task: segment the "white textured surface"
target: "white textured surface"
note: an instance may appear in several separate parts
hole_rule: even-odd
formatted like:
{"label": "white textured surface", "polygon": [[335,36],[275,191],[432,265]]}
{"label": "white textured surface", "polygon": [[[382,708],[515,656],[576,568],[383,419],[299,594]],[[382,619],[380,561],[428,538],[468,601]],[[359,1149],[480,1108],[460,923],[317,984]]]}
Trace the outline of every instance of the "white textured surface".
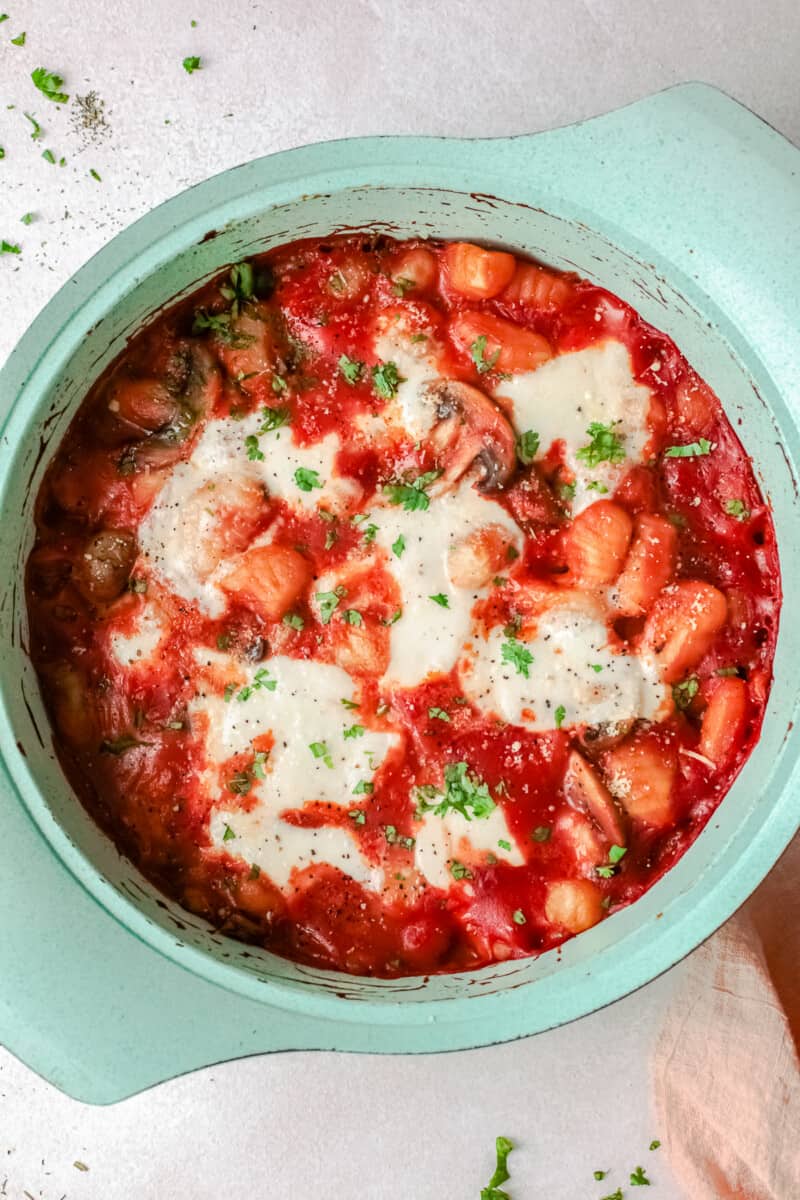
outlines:
{"label": "white textured surface", "polygon": [[[342,0],[338,3],[243,0],[224,6],[210,0],[127,0],[123,7],[96,0],[4,0],[11,18],[0,27],[0,235],[23,246],[21,257],[0,257],[0,361],[56,287],[117,231],[159,201],[227,166],[303,142],[358,134],[408,132],[487,136],[531,132],[592,115],[678,81],[702,78],[737,95],[795,141],[800,141],[796,63],[800,23],[796,0],[732,0],[724,5],[695,0],[649,6],[630,0],[501,0],[489,6],[466,0]],[[598,1198],[626,1181],[628,1170],[642,1162],[654,1179],[647,1200],[680,1200],[661,1151],[652,1155],[647,1060],[676,972],[626,1000],[570,1027],[513,1045],[438,1057],[385,1059],[325,1054],[279,1054],[208,1069],[108,1109],[93,1109],[66,1099],[4,1053],[0,1054],[0,1194],[16,1200],[162,1200],[167,1196],[211,1200],[231,1194],[291,1195],[304,1199],[476,1200],[492,1172],[492,1138],[502,1132],[518,1141],[508,1190],[514,1200]],[[73,129],[73,111],[47,102],[30,84],[30,71],[40,65],[63,74],[70,94],[96,91],[105,101],[109,132],[95,141]],[[35,115],[45,130],[41,142],[32,142],[23,109]],[[204,68],[190,78],[180,65],[189,54],[200,54]],[[48,146],[67,166],[51,166],[39,157]],[[591,1177],[599,1167],[616,1169],[602,1185]],[[19,222],[26,211],[38,214],[29,227]],[[8,44],[25,29],[25,47]]]}

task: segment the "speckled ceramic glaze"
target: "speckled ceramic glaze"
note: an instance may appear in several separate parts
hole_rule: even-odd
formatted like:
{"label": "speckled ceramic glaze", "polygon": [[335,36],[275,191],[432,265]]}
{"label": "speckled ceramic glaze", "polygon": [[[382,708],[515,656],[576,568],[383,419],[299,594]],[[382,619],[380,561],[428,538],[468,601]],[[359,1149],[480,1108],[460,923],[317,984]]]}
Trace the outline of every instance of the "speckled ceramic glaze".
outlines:
{"label": "speckled ceramic glaze", "polygon": [[[15,1054],[72,1095],[98,1102],[112,1101],[164,1078],[219,1059],[288,1047],[395,1052],[444,1051],[529,1035],[597,1009],[651,979],[686,954],[731,914],[768,871],[798,827],[800,729],[793,727],[800,685],[800,624],[793,619],[795,569],[800,561],[797,400],[800,395],[800,153],[745,109],[712,89],[691,85],[663,93],[600,119],[533,137],[487,141],[388,138],[327,143],[261,159],[212,178],[155,210],[122,234],[78,272],[35,320],[0,376],[2,510],[0,628],[2,675],[0,726],[0,1038]],[[671,337],[722,398],[773,506],[787,597],[776,657],[776,676],[761,741],[707,829],[678,864],[637,903],[552,953],[461,975],[382,981],[332,975],[229,940],[157,893],[98,829],[69,791],[56,760],[36,680],[27,656],[22,567],[33,534],[32,505],[44,468],[89,385],[147,316],[235,260],[297,237],[326,235],[342,227],[503,243],[604,284]]]}

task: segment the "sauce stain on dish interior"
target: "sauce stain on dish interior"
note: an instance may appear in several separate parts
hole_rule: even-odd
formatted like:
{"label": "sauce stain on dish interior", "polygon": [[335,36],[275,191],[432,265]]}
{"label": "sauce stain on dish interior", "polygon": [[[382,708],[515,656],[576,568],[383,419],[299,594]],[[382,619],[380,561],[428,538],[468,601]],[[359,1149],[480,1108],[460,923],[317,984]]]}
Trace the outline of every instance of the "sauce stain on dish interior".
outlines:
{"label": "sauce stain on dish interior", "polygon": [[391,237],[347,232],[283,245],[238,264],[154,318],[92,387],[48,469],[38,495],[36,540],[26,569],[32,656],[54,726],[59,757],[79,797],[120,848],[165,893],[224,933],[308,965],[385,978],[477,969],[546,952],[633,902],[683,854],[717,808],[757,740],[769,691],[780,604],[780,582],[773,524],[750,463],[717,398],[666,337],[602,287],[495,247]]}

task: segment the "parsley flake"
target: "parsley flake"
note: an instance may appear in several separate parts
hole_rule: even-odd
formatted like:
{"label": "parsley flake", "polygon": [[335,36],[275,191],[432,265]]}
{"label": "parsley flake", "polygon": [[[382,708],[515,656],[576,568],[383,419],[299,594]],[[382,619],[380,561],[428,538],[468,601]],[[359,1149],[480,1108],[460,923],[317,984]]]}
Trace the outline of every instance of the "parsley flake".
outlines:
{"label": "parsley flake", "polygon": [[400,534],[392,545],[391,549],[396,557],[400,558],[406,549],[406,544],[404,536]]}
{"label": "parsley flake", "polygon": [[17,46],[21,47],[25,45],[26,39],[26,32],[22,32],[16,37],[11,39],[11,44]]}
{"label": "parsley flake", "polygon": [[577,458],[585,462],[592,468],[597,466],[602,462],[619,463],[625,459],[625,452],[621,441],[613,431],[612,425],[606,425],[596,422],[592,422],[586,431],[591,440],[587,446],[580,448],[577,452]]}
{"label": "parsley flake", "polygon": [[303,617],[296,613],[292,612],[287,612],[282,619],[282,623],[297,631],[303,630],[305,623]]}
{"label": "parsley flake", "polygon": [[560,729],[566,716],[566,710],[563,705],[559,705],[555,711],[555,725],[556,729]]}
{"label": "parsley flake", "polygon": [[237,835],[230,826],[226,824],[224,828],[223,838],[223,842],[226,842],[235,839]]}
{"label": "parsley flake", "polygon": [[637,1166],[635,1170],[630,1175],[630,1184],[633,1186],[650,1186],[651,1182],[647,1177],[645,1171],[641,1166]]}
{"label": "parsley flake", "polygon": [[732,499],[725,502],[724,509],[727,514],[732,516],[743,522],[749,520],[751,515],[750,511],[741,499]]}
{"label": "parsley flake", "polygon": [[529,465],[534,459],[539,448],[540,441],[539,434],[531,429],[519,435],[516,441],[516,451],[518,460],[524,465]]}
{"label": "parsley flake", "polygon": [[618,864],[627,852],[627,848],[616,844],[615,844],[610,847],[608,857],[611,864]]}
{"label": "parsley flake", "polygon": [[513,1148],[513,1143],[507,1138],[501,1136],[496,1138],[495,1144],[496,1158],[496,1164],[494,1172],[487,1186],[481,1190],[480,1200],[509,1200],[508,1193],[500,1189],[500,1185],[506,1182],[510,1177],[507,1163],[508,1157]]}
{"label": "parsley flake", "polygon": [[446,765],[444,773],[445,788],[443,793],[431,785],[424,785],[418,789],[417,815],[421,816],[431,811],[437,816],[444,816],[451,812],[458,812],[467,820],[488,818],[496,807],[487,784],[474,774],[470,774],[467,762],[462,761]]}
{"label": "parsley flake", "polygon": [[689,708],[699,689],[699,679],[695,674],[672,686],[672,694],[675,705],[680,711],[685,711]]}
{"label": "parsley flake", "polygon": [[201,61],[199,56],[188,56],[183,59],[182,65],[184,69],[188,74],[192,74],[201,67]]}
{"label": "parsley flake", "polygon": [[352,791],[354,795],[362,795],[372,794],[374,791],[374,785],[371,781],[361,780]]}
{"label": "parsley flake", "polygon": [[263,461],[265,457],[264,453],[260,450],[257,435],[250,435],[245,438],[244,444],[247,454],[248,461]]}
{"label": "parsley flake", "polygon": [[295,470],[294,475],[295,482],[300,489],[305,492],[309,492],[316,488],[320,489],[325,485],[320,479],[317,471],[301,467]]}
{"label": "parsley flake", "polygon": [[649,1150],[654,1151],[660,1148],[661,1144],[660,1140],[655,1139],[650,1143]]}
{"label": "parsley flake", "polygon": [[449,599],[447,595],[442,593],[437,593],[429,596],[428,598],[441,607],[445,608],[449,608]]}
{"label": "parsley flake", "polygon": [[276,430],[288,423],[290,418],[290,413],[288,409],[280,407],[274,408],[265,407],[262,411],[262,422],[258,430],[259,436]]}
{"label": "parsley flake", "polygon": [[688,444],[670,446],[664,451],[665,457],[677,458],[706,456],[711,452],[714,447],[710,441],[704,438],[700,438],[699,440]]}
{"label": "parsley flake", "polygon": [[499,348],[487,358],[485,354],[487,343],[487,335],[481,335],[470,345],[470,351],[472,359],[479,373],[483,374],[488,372],[493,369],[497,362],[500,352]]}
{"label": "parsley flake", "polygon": [[402,609],[397,609],[390,617],[381,619],[381,623],[386,626],[390,626],[397,622],[402,617]]}
{"label": "parsley flake", "polygon": [[333,768],[333,760],[329,749],[326,742],[313,742],[309,744],[309,749],[315,759],[321,759],[326,766],[331,769]]}
{"label": "parsley flake", "polygon": [[453,878],[458,881],[465,879],[470,879],[473,877],[471,872],[465,865],[454,859],[450,864],[450,872]]}
{"label": "parsley flake", "polygon": [[345,590],[341,585],[333,591],[316,593],[315,598],[319,604],[320,612],[320,619],[323,624],[328,624],[334,612],[338,607],[341,600],[345,594]]}
{"label": "parsley flake", "polygon": [[15,243],[10,243],[4,239],[0,241],[0,254],[13,254],[17,255],[21,254],[21,247]]}
{"label": "parsley flake", "polygon": [[512,915],[512,919],[516,925],[523,925],[527,923],[526,918],[524,914],[521,909],[516,909]]}
{"label": "parsley flake", "polygon": [[[348,815],[353,822],[358,825],[364,825],[366,821],[366,813],[361,809],[353,809],[348,812]],[[358,789],[354,789],[354,794],[356,793]]]}
{"label": "parsley flake", "polygon": [[551,828],[548,826],[538,826],[533,831],[531,835],[532,840],[538,843],[544,843],[550,840],[551,832]]}
{"label": "parsley flake", "polygon": [[358,724],[354,724],[342,732],[345,739],[354,739],[363,736],[365,732],[365,726]]}
{"label": "parsley flake", "polygon": [[341,617],[344,622],[352,626],[359,627],[363,626],[363,619],[361,613],[354,609],[347,609],[342,611]]}
{"label": "parsley flake", "polygon": [[504,839],[498,839],[498,847],[508,852],[512,851],[511,850],[511,844],[508,840]]}
{"label": "parsley flake", "polygon": [[41,125],[35,120],[35,118],[26,112],[22,113],[28,121],[32,124],[33,128],[30,136],[32,140],[39,140],[42,135]]}
{"label": "parsley flake", "polygon": [[61,77],[40,67],[31,72],[31,78],[34,84],[43,94],[47,98],[55,103],[63,104],[69,100],[69,95],[61,91],[64,81]]}
{"label": "parsley flake", "polygon": [[374,388],[378,395],[385,399],[391,399],[396,395],[400,383],[405,381],[399,373],[397,366],[394,362],[388,362],[379,364],[373,367],[371,373]]}
{"label": "parsley flake", "polygon": [[89,172],[90,176],[95,180],[99,182],[102,181],[100,175],[96,169],[92,168]]}
{"label": "parsley flake", "polygon": [[349,358],[346,354],[342,354],[338,361],[338,366],[341,373],[347,382],[352,385],[356,384],[361,378],[364,366],[363,362]]}
{"label": "parsley flake", "polygon": [[515,639],[510,639],[503,642],[501,648],[501,657],[503,662],[513,665],[517,673],[529,679],[529,668],[535,658],[522,643]]}
{"label": "parsley flake", "polygon": [[593,1174],[594,1174],[594,1179],[598,1181],[602,1181],[608,1173],[607,1171],[599,1170],[595,1170]]}
{"label": "parsley flake", "polygon": [[451,717],[446,711],[439,707],[435,706],[428,707],[428,717],[431,719],[437,719],[447,723],[451,723]]}
{"label": "parsley flake", "polygon": [[421,475],[412,483],[392,483],[384,486],[383,491],[392,505],[402,505],[405,511],[424,511],[429,508],[430,500],[425,490],[442,474],[441,470],[432,470]]}

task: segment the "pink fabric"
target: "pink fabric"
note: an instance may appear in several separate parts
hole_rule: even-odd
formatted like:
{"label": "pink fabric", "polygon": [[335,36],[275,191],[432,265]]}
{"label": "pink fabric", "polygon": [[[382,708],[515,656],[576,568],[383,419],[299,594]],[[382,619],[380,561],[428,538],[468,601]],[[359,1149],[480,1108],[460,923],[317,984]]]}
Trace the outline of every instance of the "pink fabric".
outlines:
{"label": "pink fabric", "polygon": [[800,1200],[800,884],[800,835],[749,902],[684,965],[684,977],[671,1005],[654,1055],[653,1074],[659,1129],[675,1173],[690,1200]]}

